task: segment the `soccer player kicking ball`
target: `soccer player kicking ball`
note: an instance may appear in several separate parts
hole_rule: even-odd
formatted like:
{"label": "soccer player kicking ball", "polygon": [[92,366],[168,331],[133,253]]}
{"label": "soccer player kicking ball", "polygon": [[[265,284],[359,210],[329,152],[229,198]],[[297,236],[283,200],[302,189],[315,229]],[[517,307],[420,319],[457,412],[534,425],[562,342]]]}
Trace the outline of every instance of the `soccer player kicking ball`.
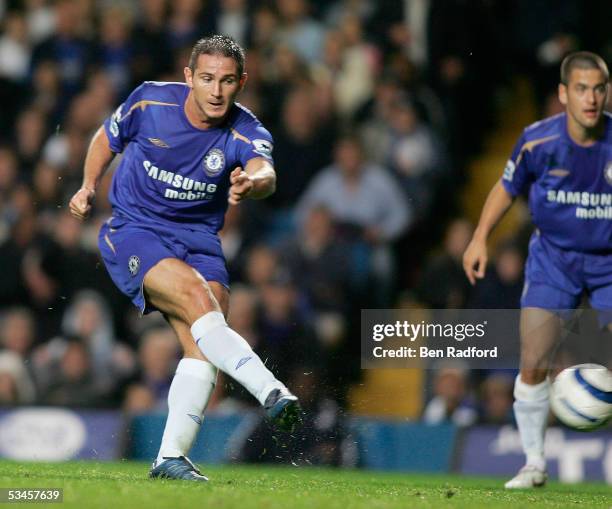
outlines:
{"label": "soccer player kicking ball", "polygon": [[506,488],[530,488],[544,485],[547,479],[544,451],[544,437],[549,407],[549,384],[547,377],[550,354],[560,336],[562,310],[576,309],[584,291],[588,294],[592,307],[598,310],[601,324],[609,327],[612,320],[612,210],[610,200],[612,189],[612,117],[604,112],[609,86],[609,73],[606,64],[598,55],[588,52],[576,52],[567,56],[562,63],[558,96],[566,112],[526,127],[516,146],[500,180],[490,192],[483,209],[478,226],[464,255],[463,266],[471,284],[484,277],[487,260],[487,236],[509,208],[517,195],[529,192],[529,206],[536,230],[531,239],[525,273],[525,284],[521,302],[520,332],[521,340],[521,367],[514,386],[514,412],[527,462],[516,476],[505,484]]}
{"label": "soccer player kicking ball", "polygon": [[114,214],[102,227],[99,236],[99,248],[110,276],[121,291],[128,295],[143,314],[159,310],[175,331],[185,354],[178,366],[168,394],[169,411],[159,454],[150,472],[150,477],[207,481],[186,456],[199,430],[206,407],[216,382],[217,367],[242,384],[264,407],[270,420],[280,429],[292,431],[301,421],[298,399],[270,372],[245,340],[227,325],[229,281],[218,233],[228,204],[237,204],[246,198],[261,199],[274,193],[276,177],[272,160],[272,137],[255,116],[234,101],[246,82],[244,50],[229,37],[218,35],[199,40],[193,48],[188,66],[184,70],[186,83],[146,82],[139,86],[93,136],[85,161],[83,185],[70,200],[70,210],[76,218],[85,219],[90,211],[98,183],[115,154],[124,153],[113,179],[109,197]]}

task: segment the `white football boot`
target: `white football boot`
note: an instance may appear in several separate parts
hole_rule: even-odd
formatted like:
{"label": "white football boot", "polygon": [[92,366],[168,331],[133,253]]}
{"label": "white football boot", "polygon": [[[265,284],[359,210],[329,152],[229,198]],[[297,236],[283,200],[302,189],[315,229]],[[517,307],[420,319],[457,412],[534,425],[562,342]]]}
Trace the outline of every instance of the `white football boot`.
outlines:
{"label": "white football boot", "polygon": [[547,475],[546,470],[533,465],[526,465],[522,468],[521,468],[516,476],[504,484],[506,489],[526,489],[544,486],[547,480]]}

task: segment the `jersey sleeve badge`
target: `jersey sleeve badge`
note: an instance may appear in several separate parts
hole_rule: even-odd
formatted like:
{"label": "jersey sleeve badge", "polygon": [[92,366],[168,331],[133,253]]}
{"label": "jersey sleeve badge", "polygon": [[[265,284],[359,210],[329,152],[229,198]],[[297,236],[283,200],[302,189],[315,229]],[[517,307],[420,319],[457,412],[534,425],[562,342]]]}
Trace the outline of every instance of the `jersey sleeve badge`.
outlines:
{"label": "jersey sleeve badge", "polygon": [[118,124],[121,119],[122,113],[122,104],[116,110],[111,117],[109,124],[109,129],[111,133],[114,137],[119,137],[119,126]]}
{"label": "jersey sleeve badge", "polygon": [[270,141],[262,139],[255,139],[252,141],[253,147],[254,152],[268,159],[272,159],[273,144]]}
{"label": "jersey sleeve badge", "polygon": [[503,179],[509,182],[513,182],[514,173],[516,169],[516,166],[512,159],[509,159],[504,169],[503,174]]}

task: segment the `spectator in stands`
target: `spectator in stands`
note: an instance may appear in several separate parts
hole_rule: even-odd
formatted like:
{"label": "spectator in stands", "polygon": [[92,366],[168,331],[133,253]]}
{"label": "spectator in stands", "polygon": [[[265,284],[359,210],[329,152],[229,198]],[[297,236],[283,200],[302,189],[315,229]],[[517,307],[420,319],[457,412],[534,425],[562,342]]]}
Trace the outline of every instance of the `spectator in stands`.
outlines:
{"label": "spectator in stands", "polygon": [[34,384],[23,358],[18,353],[8,350],[0,350],[0,406],[15,404],[32,404],[35,400],[36,394]]}
{"label": "spectator in stands", "polygon": [[278,31],[277,35],[279,43],[288,45],[293,50],[299,54],[301,58],[311,63],[321,59],[322,45],[325,31],[323,25],[313,18],[308,15],[309,5],[306,0],[276,0],[276,6],[280,15],[281,24]]}
{"label": "spectator in stands", "polygon": [[361,267],[352,269],[357,272],[372,274],[374,281],[371,294],[380,306],[388,302],[389,292],[395,269],[390,245],[409,229],[412,221],[413,213],[404,195],[398,188],[388,170],[369,163],[365,157],[360,139],[353,135],[345,135],[337,142],[334,153],[334,164],[322,170],[307,188],[299,202],[296,211],[297,217],[300,224],[304,222],[310,210],[316,207],[324,206],[329,210],[334,220],[340,227],[342,235],[353,243],[356,250],[363,251],[365,255]]}
{"label": "spectator in stands", "polygon": [[96,271],[90,269],[95,266],[97,258],[94,254],[88,251],[81,245],[83,236],[83,224],[71,216],[67,210],[63,210],[56,215],[52,228],[52,239],[43,250],[42,267],[47,275],[55,279],[60,293],[64,301],[71,299],[78,290],[94,287],[99,276]]}
{"label": "spectator in stands", "polygon": [[43,149],[43,159],[49,164],[59,169],[65,186],[70,189],[80,185],[78,178],[87,147],[89,132],[87,131],[93,123],[92,119],[97,115],[87,109],[91,103],[86,96],[82,95],[79,101],[71,103],[69,119],[64,129],[52,137],[48,138]]}
{"label": "spectator in stands", "polygon": [[166,17],[168,6],[167,0],[138,0],[138,14],[135,18],[131,39],[134,49],[134,57],[132,61],[131,76],[131,89],[154,76],[168,72],[171,67],[171,52],[165,40]]}
{"label": "spectator in stands", "polygon": [[484,424],[494,424],[499,425],[508,424],[513,421],[512,409],[513,399],[514,376],[502,372],[498,373],[492,372],[489,376],[485,378],[480,387],[479,421]]}
{"label": "spectator in stands", "polygon": [[445,366],[441,366],[434,371],[433,390],[433,397],[427,404],[423,413],[423,421],[428,424],[452,423],[458,426],[469,426],[477,421],[477,413],[469,393],[468,378],[468,371],[465,366],[450,363]]}
{"label": "spectator in stands", "polygon": [[233,38],[240,46],[245,46],[248,41],[250,35],[251,27],[250,15],[248,2],[245,0],[220,0],[219,11],[215,20],[215,32],[227,35]]}
{"label": "spectator in stands", "polygon": [[524,258],[522,253],[513,241],[505,241],[500,244],[496,250],[494,261],[493,270],[490,270],[480,284],[472,289],[472,293],[467,306],[472,309],[518,309],[520,305],[520,299],[523,288],[523,276]]}
{"label": "spectator in stands", "polygon": [[17,156],[14,150],[7,146],[0,146],[0,211],[6,212],[6,206],[10,195],[16,185],[18,173],[18,163]]}
{"label": "spectator in stands", "polygon": [[372,97],[374,89],[374,78],[380,65],[380,55],[376,47],[365,40],[362,23],[358,16],[354,14],[346,14],[340,21],[338,28],[338,35],[340,39],[339,60],[336,72],[331,76],[334,96],[334,103],[340,116],[347,120],[352,120],[356,111]]}
{"label": "spectator in stands", "polygon": [[[66,211],[56,216],[39,216],[32,226],[32,231],[23,247],[12,252],[14,256],[22,256],[18,261],[20,276],[27,292],[28,303],[36,311],[39,330],[46,339],[58,333],[62,314],[69,299],[75,291],[94,281],[98,274],[90,268],[96,264],[96,258],[79,246],[82,227]],[[28,232],[25,225],[32,212],[21,212],[23,232],[19,233],[23,235]],[[23,208],[29,207],[28,202],[34,202],[31,193],[19,199],[24,201]],[[48,228],[47,232],[43,231],[43,227]],[[52,239],[49,234],[54,234]]]}
{"label": "spectator in stands", "polygon": [[40,158],[44,142],[48,134],[47,123],[47,117],[45,113],[41,108],[33,106],[23,110],[18,116],[15,127],[14,139],[17,157],[19,162],[20,172],[23,178],[30,178],[34,170],[36,164]]}
{"label": "spectator in stands", "polygon": [[0,208],[0,243],[0,262],[3,272],[0,282],[0,309],[7,306],[28,304],[29,300],[26,277],[23,272],[25,254],[34,241],[36,230],[36,216],[32,213],[22,212],[10,202],[7,206]]}
{"label": "spectator in stands", "polygon": [[297,208],[297,214],[300,221],[304,221],[308,212],[314,207],[325,206],[337,222],[356,227],[366,239],[374,243],[378,241],[392,241],[407,230],[410,224],[412,212],[404,197],[397,189],[392,178],[386,170],[371,164],[365,159],[362,144],[356,135],[344,135],[336,144],[334,154],[334,164],[324,169],[306,190]]}
{"label": "spectator in stands", "polygon": [[228,320],[229,325],[246,340],[252,348],[256,348],[259,344],[261,335],[257,325],[257,314],[259,302],[259,296],[258,292],[248,286],[239,284],[233,286],[230,298],[230,314]]}
{"label": "spectator in stands", "polygon": [[251,48],[258,48],[266,57],[270,56],[276,43],[276,36],[280,21],[273,7],[267,3],[262,2],[257,5],[253,14],[253,24],[251,38]]}
{"label": "spectator in stands", "polygon": [[104,8],[100,16],[100,39],[97,51],[100,68],[109,75],[112,86],[119,97],[123,97],[130,91],[130,73],[135,52],[134,45],[131,39],[132,20],[130,11],[117,5]]}
{"label": "spectator in stands", "polygon": [[0,406],[13,404],[17,405],[30,404],[34,403],[36,396],[36,390],[31,376],[22,358],[17,353],[6,350],[0,350]]}
{"label": "spectator in stands", "polygon": [[58,207],[62,206],[63,200],[60,174],[57,169],[44,161],[40,161],[36,166],[33,174],[32,185],[37,212],[39,216],[39,223],[43,231],[51,232],[55,222]]}
{"label": "spectator in stands", "polygon": [[3,33],[0,37],[0,76],[8,79],[17,84],[23,84],[27,77],[31,50],[28,37],[26,20],[22,13],[14,11],[8,13],[4,18],[3,29]]}
{"label": "spectator in stands", "polygon": [[367,23],[373,14],[376,6],[374,4],[371,0],[339,0],[337,1],[325,6],[324,14],[324,18],[327,25],[332,26],[337,25],[346,15],[358,16],[361,22],[367,26]]}
{"label": "spectator in stands", "polygon": [[45,60],[38,63],[32,70],[31,96],[29,97],[32,106],[41,110],[47,117],[49,123],[56,126],[58,121],[63,120],[61,108],[61,85],[58,65],[52,60]]}
{"label": "spectator in stands", "polygon": [[170,3],[171,11],[166,28],[167,32],[166,43],[173,50],[189,46],[203,34],[210,33],[213,27],[213,23],[212,16],[203,14],[203,3],[198,0],[179,0]]}
{"label": "spectator in stands", "polygon": [[[13,406],[19,403],[18,396],[17,385],[14,376],[8,372],[2,371],[2,367],[0,365],[0,407],[9,406]],[[2,358],[0,353],[0,362],[2,362]]]}
{"label": "spectator in stands", "polygon": [[272,279],[277,269],[279,261],[279,256],[276,250],[269,246],[264,244],[256,244],[248,252],[242,280],[259,291],[266,283]]}
{"label": "spectator in stands", "polygon": [[277,269],[272,278],[261,287],[261,306],[257,313],[258,321],[257,327],[262,341],[259,346],[262,358],[267,359],[267,364],[278,374],[279,378],[286,380],[296,367],[305,364],[311,364],[316,361],[319,349],[315,333],[301,306],[299,291],[287,270],[283,268]]}
{"label": "spectator in stands", "polygon": [[292,168],[289,172],[279,171],[277,178],[277,192],[265,201],[270,203],[277,209],[286,209],[294,206],[297,200],[313,177],[331,160],[331,145],[333,137],[329,131],[329,126],[323,126],[317,112],[317,99],[311,87],[300,87],[289,92],[283,104],[281,123],[276,130],[274,151],[275,163],[279,168]]}
{"label": "spectator in stands", "polygon": [[34,316],[29,309],[22,307],[15,307],[7,309],[2,315],[0,321],[0,346],[5,350],[14,353],[23,361],[27,360],[36,341],[36,332]]}
{"label": "spectator in stands", "polygon": [[140,343],[138,355],[140,370],[128,387],[128,396],[133,389],[134,384],[147,389],[154,402],[154,409],[167,411],[167,396],[174,371],[178,362],[178,343],[171,328],[167,327],[157,327],[145,333]]}
{"label": "spectator in stands", "polygon": [[133,383],[127,387],[122,406],[122,409],[126,414],[131,416],[153,412],[157,410],[155,397],[152,391],[145,385],[138,383]]}
{"label": "spectator in stands", "polygon": [[431,213],[431,208],[442,163],[441,149],[431,130],[420,120],[414,105],[407,101],[398,101],[393,104],[389,118],[391,133],[387,164],[395,172],[403,186],[403,188],[419,219],[423,220],[428,218]]}
{"label": "spectator in stands", "polygon": [[29,40],[35,44],[40,42],[50,36],[53,32],[55,28],[55,19],[53,9],[45,0],[25,0],[23,3],[25,7]]}
{"label": "spectator in stands", "polygon": [[324,206],[316,206],[308,211],[307,215],[296,235],[279,249],[280,257],[288,268],[297,285],[305,294],[310,305],[317,311],[325,311],[346,312],[350,288],[351,276],[350,258],[351,254],[349,246],[336,238],[336,226],[329,210]]}
{"label": "spectator in stands", "polygon": [[472,224],[464,218],[460,218],[451,222],[446,231],[443,246],[443,251],[435,255],[427,261],[416,289],[417,299],[427,307],[438,309],[453,308],[461,308],[465,305],[470,287],[463,273],[462,262],[463,253],[470,240],[473,229]]}
{"label": "spectator in stands", "polygon": [[240,207],[230,207],[226,214],[223,228],[219,233],[226,262],[231,281],[240,280],[250,245],[254,242],[257,237],[256,233],[262,227],[254,223],[259,219],[249,214],[249,206],[242,206]]}
{"label": "spectator in stands", "polygon": [[48,377],[44,384],[39,384],[39,402],[46,405],[55,405],[73,407],[96,407],[105,406],[109,404],[105,394],[101,392],[91,367],[92,363],[88,348],[79,337],[71,337],[64,340],[59,358],[54,358],[48,368]]}
{"label": "spectator in stands", "polygon": [[36,339],[36,334],[33,314],[26,308],[17,307],[6,310],[0,317],[0,401],[5,404],[16,403],[14,404],[32,403],[35,398],[35,387],[28,366],[31,351]]}
{"label": "spectator in stands", "polygon": [[135,371],[136,363],[133,352],[126,346],[118,342],[114,336],[114,328],[113,321],[108,305],[100,294],[92,290],[82,290],[75,295],[65,313],[62,322],[62,328],[67,336],[79,336],[87,347],[91,361],[91,369],[95,378],[97,386],[102,394],[112,394],[118,385]]}
{"label": "spectator in stands", "polygon": [[52,35],[35,46],[32,55],[31,69],[36,69],[41,63],[49,61],[56,63],[60,78],[61,92],[59,96],[60,106],[60,111],[64,111],[69,106],[69,102],[82,85],[87,69],[94,61],[94,47],[88,36],[83,34],[83,30],[90,20],[82,17],[79,11],[79,3],[71,0],[59,0],[54,4],[55,24],[55,31]]}

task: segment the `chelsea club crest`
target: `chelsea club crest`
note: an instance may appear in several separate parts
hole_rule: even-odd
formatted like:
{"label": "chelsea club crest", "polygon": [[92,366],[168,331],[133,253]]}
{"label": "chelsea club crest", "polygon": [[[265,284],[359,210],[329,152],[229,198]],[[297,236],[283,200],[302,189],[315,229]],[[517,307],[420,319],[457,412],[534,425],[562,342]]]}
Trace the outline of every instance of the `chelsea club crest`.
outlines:
{"label": "chelsea club crest", "polygon": [[138,273],[140,266],[140,261],[138,256],[134,255],[133,255],[129,258],[128,263],[128,268],[131,275],[134,276]]}
{"label": "chelsea club crest", "polygon": [[208,152],[204,158],[203,163],[205,173],[209,176],[212,177],[219,175],[223,171],[225,163],[225,159],[223,151],[217,148],[213,148]]}
{"label": "chelsea club crest", "polygon": [[609,185],[612,185],[612,161],[609,161],[606,165],[604,169],[604,176],[606,180]]}

